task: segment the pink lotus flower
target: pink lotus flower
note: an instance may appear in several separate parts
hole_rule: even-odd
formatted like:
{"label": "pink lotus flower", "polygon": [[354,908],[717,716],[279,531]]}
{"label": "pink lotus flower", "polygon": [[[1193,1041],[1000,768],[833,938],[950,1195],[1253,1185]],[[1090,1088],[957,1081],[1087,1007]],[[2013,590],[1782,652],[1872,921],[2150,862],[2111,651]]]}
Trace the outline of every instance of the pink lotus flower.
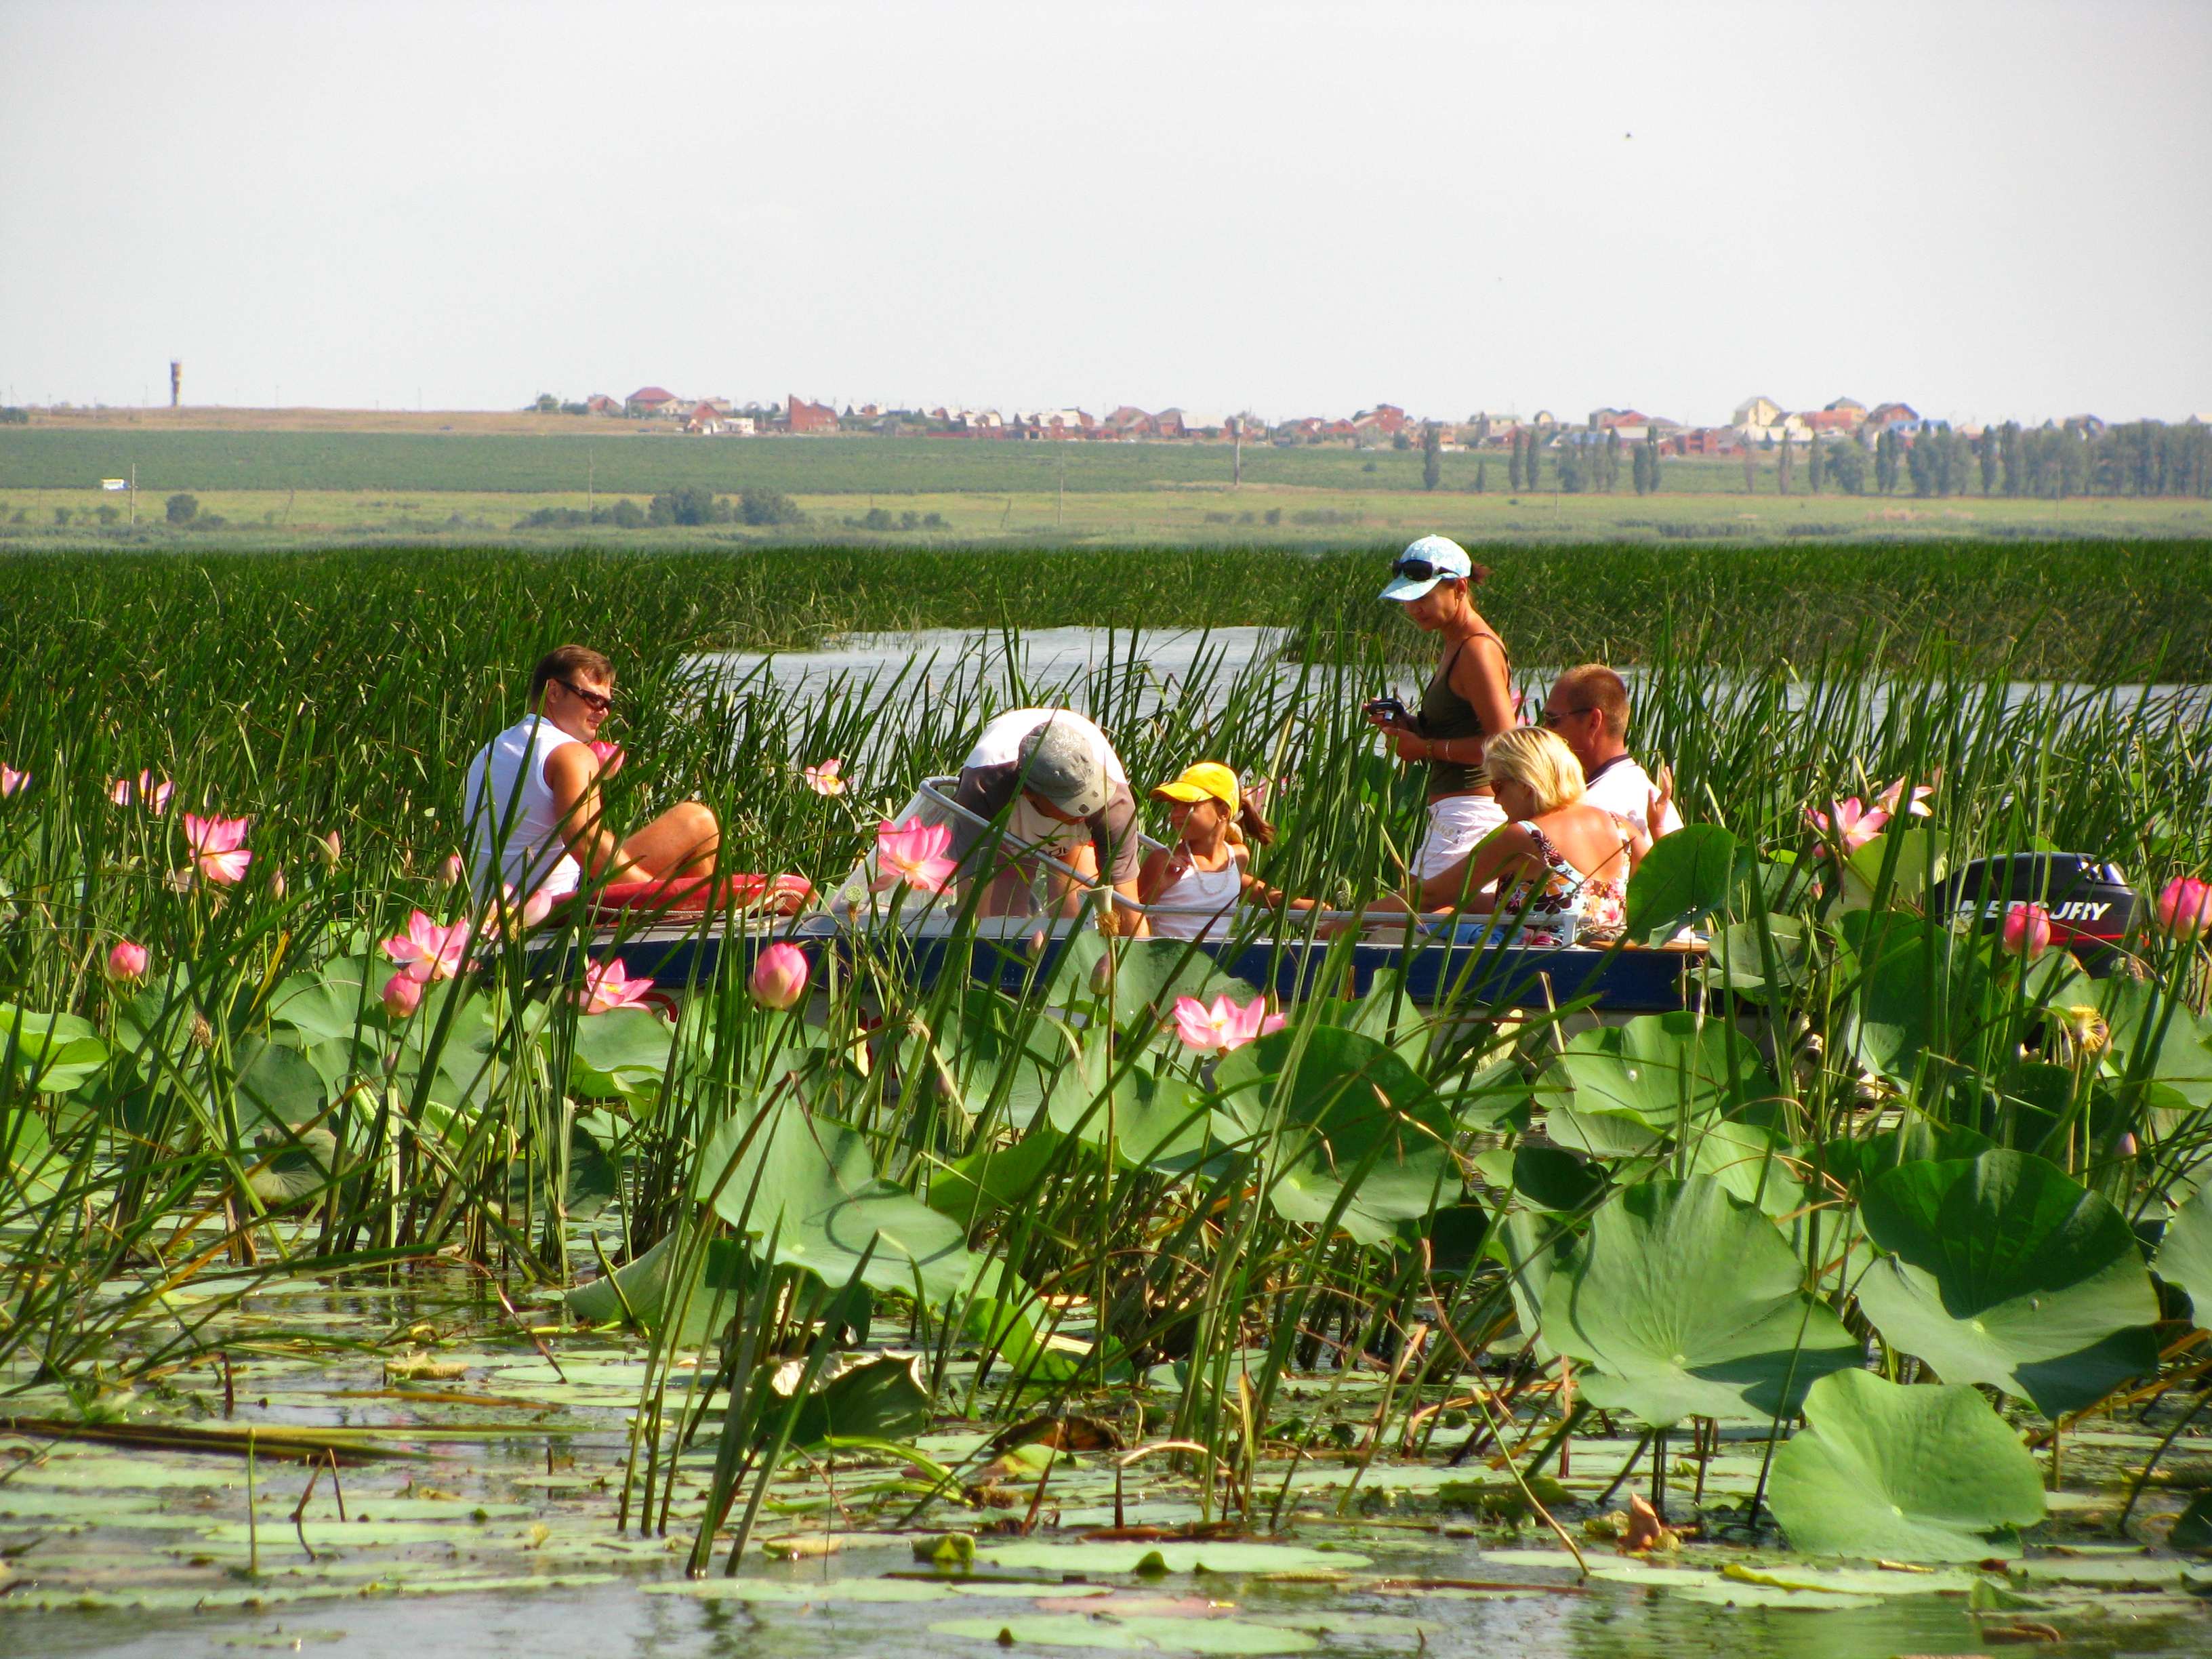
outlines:
{"label": "pink lotus flower", "polygon": [[842,758],[833,757],[823,762],[804,769],[803,779],[806,786],[819,796],[832,797],[842,794],[848,787],[848,781],[841,775]]}
{"label": "pink lotus flower", "polygon": [[146,948],[125,939],[117,942],[107,957],[105,972],[110,982],[119,986],[137,982],[146,975],[149,961],[149,954]]}
{"label": "pink lotus flower", "polygon": [[791,1009],[806,992],[811,968],[804,953],[787,942],[778,941],[769,945],[758,957],[749,984],[753,1000],[765,1007],[780,1011]]}
{"label": "pink lotus flower", "polygon": [[1890,812],[1879,806],[1863,807],[1856,797],[1832,804],[1832,813],[1826,814],[1807,808],[1807,819],[1838,852],[1838,856],[1847,856],[1870,842],[1889,821]]}
{"label": "pink lotus flower", "polygon": [[18,771],[0,763],[0,798],[14,796],[31,782],[32,775],[25,771]]}
{"label": "pink lotus flower", "polygon": [[461,857],[458,853],[448,854],[442,867],[444,878],[449,886],[460,884],[465,878],[466,868]]}
{"label": "pink lotus flower", "polygon": [[200,874],[220,885],[234,884],[242,878],[253,854],[240,847],[250,823],[248,818],[203,817],[186,812],[181,820],[185,838],[194,854]]}
{"label": "pink lotus flower", "polygon": [[404,1019],[414,1014],[420,1006],[424,993],[423,984],[405,970],[391,976],[385,984],[381,995],[382,1003],[388,1014],[395,1018]]}
{"label": "pink lotus flower", "polygon": [[386,939],[381,946],[388,958],[401,965],[406,975],[422,984],[453,977],[463,966],[471,929],[465,921],[444,927],[419,909],[411,913],[406,933]]}
{"label": "pink lotus flower", "polygon": [[591,740],[588,746],[599,763],[600,777],[611,777],[622,769],[627,757],[622,745],[607,740]]}
{"label": "pink lotus flower", "polygon": [[545,921],[556,902],[554,894],[542,888],[533,891],[524,900],[520,913],[525,930],[533,930]]}
{"label": "pink lotus flower", "polygon": [[951,840],[951,826],[941,824],[924,827],[917,817],[896,825],[887,822],[880,824],[878,841],[878,887],[886,887],[902,881],[917,891],[933,894],[941,891],[957,868],[954,860],[943,855]]}
{"label": "pink lotus flower", "polygon": [[2051,921],[2049,910],[2040,903],[2015,902],[2007,906],[2001,925],[2000,943],[2004,951],[2032,960],[2044,953],[2051,943]]}
{"label": "pink lotus flower", "polygon": [[2196,940],[2212,929],[2212,884],[2197,878],[2179,877],[2168,883],[2156,902],[2155,915],[2160,930],[2179,939]]}
{"label": "pink lotus flower", "polygon": [[1225,994],[1217,997],[1211,1006],[1188,995],[1178,998],[1173,1010],[1175,1026],[1182,1042],[1194,1049],[1223,1054],[1285,1027],[1285,1016],[1267,1013],[1265,998],[1256,998],[1243,1006],[1232,1003]]}
{"label": "pink lotus flower", "polygon": [[166,780],[160,780],[149,770],[142,770],[136,780],[118,779],[111,783],[108,798],[117,805],[143,805],[155,816],[162,815],[173,793],[174,786]]}
{"label": "pink lotus flower", "polygon": [[576,1000],[588,1016],[623,1008],[645,1006],[647,997],[654,988],[650,977],[629,978],[618,958],[589,967],[585,971],[582,988],[576,993]]}
{"label": "pink lotus flower", "polygon": [[1901,811],[1910,817],[1932,817],[1932,810],[1923,804],[1935,792],[1936,785],[1932,782],[1917,786],[1912,791],[1911,799],[1899,806],[1905,780],[1900,779],[1887,786],[1876,798],[1875,805],[1887,815],[1894,816]]}

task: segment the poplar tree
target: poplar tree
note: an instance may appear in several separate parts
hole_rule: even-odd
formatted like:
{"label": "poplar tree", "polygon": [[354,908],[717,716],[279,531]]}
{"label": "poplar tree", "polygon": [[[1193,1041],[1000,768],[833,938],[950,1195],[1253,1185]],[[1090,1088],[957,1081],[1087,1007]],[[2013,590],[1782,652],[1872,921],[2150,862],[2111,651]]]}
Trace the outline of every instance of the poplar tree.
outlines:
{"label": "poplar tree", "polygon": [[1778,495],[1786,496],[1790,494],[1793,472],[1794,447],[1791,434],[1785,429],[1783,438],[1778,459]]}
{"label": "poplar tree", "polygon": [[1810,493],[1817,496],[1822,493],[1826,471],[1824,453],[1826,447],[1816,434],[1808,446],[1808,479]]}
{"label": "poplar tree", "polygon": [[1422,447],[1424,453],[1423,480],[1425,490],[1434,491],[1439,487],[1442,477],[1441,452],[1441,429],[1436,422],[1429,422],[1424,427]]}
{"label": "poplar tree", "polygon": [[1524,429],[1516,428],[1512,435],[1509,450],[1509,475],[1511,491],[1516,495],[1522,492],[1524,476],[1523,452],[1527,435]]}

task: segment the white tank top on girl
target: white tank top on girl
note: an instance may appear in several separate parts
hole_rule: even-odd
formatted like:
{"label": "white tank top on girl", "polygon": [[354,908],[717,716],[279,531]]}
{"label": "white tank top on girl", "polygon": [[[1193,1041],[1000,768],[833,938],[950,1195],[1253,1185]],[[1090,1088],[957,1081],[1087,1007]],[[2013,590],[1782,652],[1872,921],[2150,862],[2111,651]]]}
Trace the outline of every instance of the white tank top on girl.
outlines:
{"label": "white tank top on girl", "polygon": [[[544,762],[555,748],[579,739],[540,716],[532,714],[494,738],[471,762],[464,793],[464,812],[472,842],[474,883],[479,895],[488,896],[498,883],[510,884],[520,896],[541,891],[556,898],[578,889],[582,872],[560,835],[560,817],[544,775]],[[519,779],[521,796],[514,799]]]}
{"label": "white tank top on girl", "polygon": [[1168,939],[1196,939],[1225,928],[1227,915],[1237,904],[1242,892],[1243,863],[1232,854],[1223,868],[1215,872],[1188,868],[1149,903],[1152,935]]}

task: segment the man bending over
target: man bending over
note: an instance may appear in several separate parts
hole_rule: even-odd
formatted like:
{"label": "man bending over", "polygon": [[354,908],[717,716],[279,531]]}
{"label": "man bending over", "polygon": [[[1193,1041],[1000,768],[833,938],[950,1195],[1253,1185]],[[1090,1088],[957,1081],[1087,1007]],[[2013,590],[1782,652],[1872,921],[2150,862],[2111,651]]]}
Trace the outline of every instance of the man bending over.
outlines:
{"label": "man bending over", "polygon": [[486,894],[504,882],[522,896],[538,892],[556,898],[578,889],[586,870],[610,883],[713,873],[720,829],[713,811],[698,801],[682,802],[620,840],[602,824],[599,786],[606,765],[592,745],[611,707],[614,672],[607,657],[582,645],[564,645],[546,654],[532,672],[525,717],[494,738],[470,762],[463,807],[471,836],[475,884]]}

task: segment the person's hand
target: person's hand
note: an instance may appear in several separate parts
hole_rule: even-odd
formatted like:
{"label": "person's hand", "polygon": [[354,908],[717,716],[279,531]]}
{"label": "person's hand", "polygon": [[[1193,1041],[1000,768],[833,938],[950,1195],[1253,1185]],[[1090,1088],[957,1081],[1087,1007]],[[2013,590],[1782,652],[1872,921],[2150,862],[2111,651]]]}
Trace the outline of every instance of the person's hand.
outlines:
{"label": "person's hand", "polygon": [[1662,764],[1659,769],[1654,790],[1648,798],[1647,823],[1650,836],[1656,836],[1662,832],[1666,815],[1671,805],[1674,781],[1670,767]]}
{"label": "person's hand", "polygon": [[1410,762],[1419,762],[1432,758],[1429,740],[1410,731],[1398,729],[1395,747],[1400,759]]}

